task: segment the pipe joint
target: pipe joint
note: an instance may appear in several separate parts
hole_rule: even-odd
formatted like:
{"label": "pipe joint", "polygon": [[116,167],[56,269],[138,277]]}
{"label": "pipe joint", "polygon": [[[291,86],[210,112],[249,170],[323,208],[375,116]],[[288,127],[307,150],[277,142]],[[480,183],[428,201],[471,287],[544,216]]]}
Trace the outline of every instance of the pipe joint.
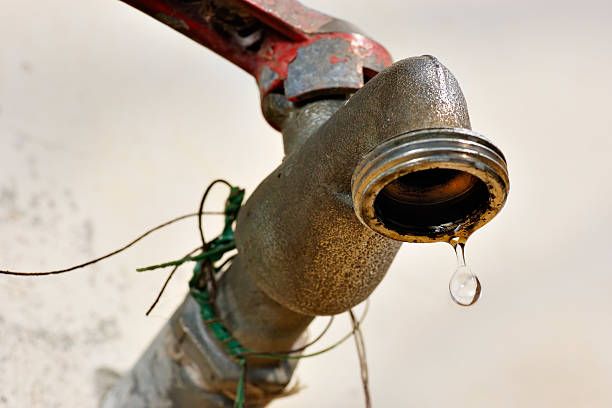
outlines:
{"label": "pipe joint", "polygon": [[500,210],[506,200],[509,183],[505,159],[500,150],[484,137],[468,129],[448,128],[432,128],[408,132],[385,141],[366,154],[357,166],[352,178],[352,196],[356,215],[364,225],[385,236],[399,241],[414,242],[428,242],[447,241],[454,237],[467,238],[472,232],[486,223]]}

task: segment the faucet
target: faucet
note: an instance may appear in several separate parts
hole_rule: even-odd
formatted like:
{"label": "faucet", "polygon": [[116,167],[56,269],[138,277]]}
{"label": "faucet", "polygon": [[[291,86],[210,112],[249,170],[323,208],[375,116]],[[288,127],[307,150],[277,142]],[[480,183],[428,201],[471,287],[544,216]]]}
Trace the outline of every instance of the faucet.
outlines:
{"label": "faucet", "polygon": [[[238,214],[235,236],[237,256],[218,282],[215,306],[220,319],[238,342],[252,350],[288,350],[305,342],[305,330],[315,316],[343,313],[366,299],[384,277],[402,242],[446,242],[467,237],[494,217],[504,205],[510,184],[504,154],[490,141],[472,130],[465,99],[454,75],[434,57],[426,55],[391,63],[389,52],[349,24],[308,9],[293,0],[215,0],[200,2],[152,0],[124,0],[226,57],[256,77],[261,93],[261,107],[267,122],[282,133],[285,155],[281,163],[254,191]],[[132,370],[108,392],[101,405],[105,408],[159,406],[232,407],[241,366],[231,358],[205,325],[196,302],[189,294]],[[261,407],[283,394],[295,368],[295,361],[280,361],[254,357],[250,360],[246,388],[248,406]]]}

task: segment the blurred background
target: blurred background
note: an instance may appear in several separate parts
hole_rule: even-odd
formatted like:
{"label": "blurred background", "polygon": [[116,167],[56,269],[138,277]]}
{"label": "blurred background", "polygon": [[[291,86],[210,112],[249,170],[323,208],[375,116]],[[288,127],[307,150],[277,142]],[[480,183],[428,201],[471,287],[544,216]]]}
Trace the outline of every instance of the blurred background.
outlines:
{"label": "blurred background", "polygon": [[[608,2],[444,0],[307,1],[306,5],[355,24],[388,48],[396,60],[422,54],[434,54],[457,76],[468,102],[473,129],[493,140],[507,155],[512,187],[505,209],[489,224],[471,237],[466,249],[466,259],[483,284],[483,298],[473,307],[463,308],[451,303],[447,284],[455,265],[453,250],[446,244],[405,244],[379,288],[374,292],[364,329],[374,407],[608,407],[612,405],[612,253],[608,244],[612,221],[612,144],[611,7]],[[281,136],[266,124],[260,111],[258,89],[249,75],[197,44],[121,2],[104,0],[36,2],[7,1],[0,12],[0,269],[41,270],[72,265],[117,248],[150,227],[181,214],[196,211],[202,191],[211,180],[222,177],[251,191],[281,162]],[[199,242],[195,219],[160,231],[128,252],[86,269],[56,277],[26,278],[0,276],[0,407],[95,407],[98,399],[94,378],[97,367],[128,371],[185,295],[191,268],[183,267],[150,317],[144,315],[166,276],[164,271],[135,273],[137,267],[178,258]],[[355,347],[351,340],[328,354],[301,362],[296,375],[303,390],[271,405],[275,408],[364,406]],[[344,316],[323,343],[329,344],[350,329]],[[221,188],[209,199],[210,210],[221,208],[225,193]],[[220,220],[207,217],[209,232],[219,227]],[[313,334],[327,322],[323,318],[313,324]]]}

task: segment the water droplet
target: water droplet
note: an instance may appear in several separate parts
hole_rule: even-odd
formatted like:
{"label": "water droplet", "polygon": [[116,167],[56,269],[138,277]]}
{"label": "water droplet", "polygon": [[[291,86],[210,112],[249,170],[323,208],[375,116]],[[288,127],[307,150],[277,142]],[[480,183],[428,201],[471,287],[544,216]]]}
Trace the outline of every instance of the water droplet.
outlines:
{"label": "water droplet", "polygon": [[475,303],[479,298],[481,294],[481,285],[476,275],[472,272],[470,267],[466,265],[464,256],[465,240],[456,237],[448,241],[456,252],[457,258],[457,268],[451,277],[449,284],[450,295],[454,302],[462,306],[469,306]]}

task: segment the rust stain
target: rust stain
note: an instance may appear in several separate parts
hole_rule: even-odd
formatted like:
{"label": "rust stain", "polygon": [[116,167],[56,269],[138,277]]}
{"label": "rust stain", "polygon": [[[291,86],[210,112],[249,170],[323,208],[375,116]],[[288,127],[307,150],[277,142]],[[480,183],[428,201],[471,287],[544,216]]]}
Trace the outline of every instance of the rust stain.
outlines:
{"label": "rust stain", "polygon": [[335,56],[331,56],[330,59],[330,63],[333,64],[343,62],[347,62],[348,60],[347,56],[341,59]]}

